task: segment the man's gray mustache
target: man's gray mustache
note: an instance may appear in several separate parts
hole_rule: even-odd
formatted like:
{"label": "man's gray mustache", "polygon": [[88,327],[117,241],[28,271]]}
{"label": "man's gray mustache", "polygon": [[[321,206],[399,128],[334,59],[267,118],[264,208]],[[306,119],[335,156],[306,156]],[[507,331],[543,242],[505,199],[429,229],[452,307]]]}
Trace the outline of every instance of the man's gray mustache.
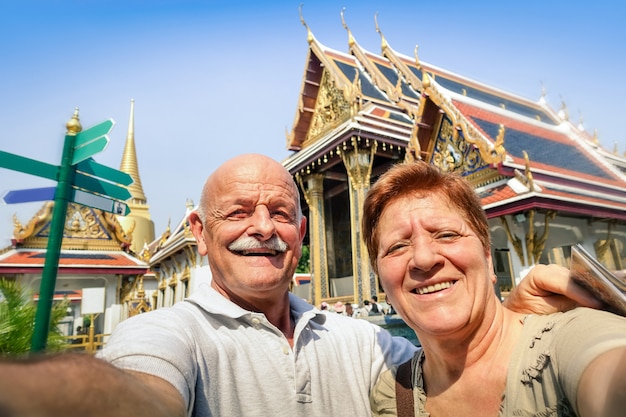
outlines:
{"label": "man's gray mustache", "polygon": [[239,251],[259,249],[267,249],[272,250],[278,252],[284,252],[288,249],[288,245],[280,238],[278,236],[274,236],[268,240],[264,241],[261,241],[253,237],[247,236],[242,236],[236,240],[229,245],[228,249],[232,251]]}

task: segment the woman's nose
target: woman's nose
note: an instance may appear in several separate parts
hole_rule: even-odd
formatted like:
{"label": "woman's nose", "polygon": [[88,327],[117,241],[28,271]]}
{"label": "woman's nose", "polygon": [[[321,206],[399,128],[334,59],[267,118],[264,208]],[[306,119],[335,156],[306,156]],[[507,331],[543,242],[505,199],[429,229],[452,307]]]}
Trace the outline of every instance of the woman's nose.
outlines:
{"label": "woman's nose", "polygon": [[425,271],[429,271],[437,265],[441,263],[441,257],[432,244],[429,238],[423,237],[414,240],[411,263],[413,268]]}

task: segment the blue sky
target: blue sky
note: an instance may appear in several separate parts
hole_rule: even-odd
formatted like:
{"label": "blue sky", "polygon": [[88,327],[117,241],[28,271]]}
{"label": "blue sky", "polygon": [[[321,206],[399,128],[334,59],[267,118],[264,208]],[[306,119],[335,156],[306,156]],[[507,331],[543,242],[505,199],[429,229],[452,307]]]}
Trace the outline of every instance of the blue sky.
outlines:
{"label": "blue sky", "polygon": [[[411,56],[416,45],[423,61],[530,99],[539,99],[544,85],[548,103],[557,110],[564,100],[574,123],[581,119],[588,132],[597,131],[602,145],[611,150],[617,143],[620,154],[626,151],[626,135],[621,128],[626,94],[626,25],[621,21],[625,7],[614,1],[581,2],[532,0],[523,2],[481,1],[416,2],[412,1],[250,1],[26,0],[0,3],[0,150],[55,164],[59,164],[66,124],[77,106],[84,129],[110,118],[116,121],[108,147],[94,158],[103,164],[119,168],[128,125],[130,100],[135,99],[135,135],[141,179],[158,235],[183,216],[187,199],[197,202],[205,177],[224,160],[243,152],[259,152],[281,160],[288,156],[285,134],[294,120],[307,52],[306,31],[299,20],[300,3],[305,21],[321,44],[347,52],[347,34],[339,17],[343,7],[346,23],[362,48],[379,53],[381,40],[375,29],[374,14],[388,42],[396,51]],[[43,204],[0,205],[0,249],[10,244],[14,213],[25,224]],[[0,168],[0,193],[15,189],[52,186],[50,181]]]}

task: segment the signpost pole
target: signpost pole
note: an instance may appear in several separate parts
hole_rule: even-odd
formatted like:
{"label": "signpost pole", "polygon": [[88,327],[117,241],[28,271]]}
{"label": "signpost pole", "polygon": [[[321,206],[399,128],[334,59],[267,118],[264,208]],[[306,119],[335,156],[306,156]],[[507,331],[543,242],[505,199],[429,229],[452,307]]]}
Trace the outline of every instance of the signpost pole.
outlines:
{"label": "signpost pole", "polygon": [[78,117],[78,109],[76,109],[72,119],[68,122],[58,180],[54,200],[54,205],[45,261],[40,288],[39,301],[37,307],[33,337],[31,347],[31,352],[40,352],[45,350],[49,331],[51,310],[62,243],[64,227],[68,204],[71,198],[73,179],[76,168],[72,163],[76,134],[82,130]]}

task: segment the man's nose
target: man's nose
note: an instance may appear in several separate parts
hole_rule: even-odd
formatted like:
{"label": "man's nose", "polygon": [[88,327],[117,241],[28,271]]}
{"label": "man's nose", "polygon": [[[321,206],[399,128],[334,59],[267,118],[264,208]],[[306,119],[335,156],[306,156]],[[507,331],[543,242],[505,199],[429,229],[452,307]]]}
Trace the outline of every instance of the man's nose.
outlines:
{"label": "man's nose", "polygon": [[249,234],[256,236],[264,240],[270,239],[275,233],[276,229],[270,213],[267,207],[263,205],[260,205],[255,208],[248,231]]}

